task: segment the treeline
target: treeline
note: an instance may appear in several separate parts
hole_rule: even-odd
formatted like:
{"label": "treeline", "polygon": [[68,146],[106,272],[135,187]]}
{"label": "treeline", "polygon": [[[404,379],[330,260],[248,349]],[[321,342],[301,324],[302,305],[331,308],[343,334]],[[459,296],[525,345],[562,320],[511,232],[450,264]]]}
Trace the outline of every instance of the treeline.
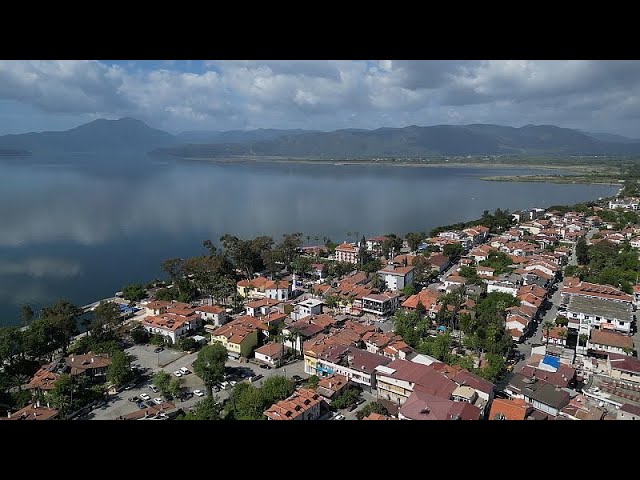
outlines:
{"label": "treeline", "polygon": [[513,224],[513,219],[509,210],[504,210],[497,208],[492,215],[488,210],[485,210],[481,218],[467,222],[462,222],[433,228],[429,233],[429,237],[436,237],[439,233],[452,230],[462,230],[470,227],[482,225],[490,229],[490,233],[498,233],[507,229]]}

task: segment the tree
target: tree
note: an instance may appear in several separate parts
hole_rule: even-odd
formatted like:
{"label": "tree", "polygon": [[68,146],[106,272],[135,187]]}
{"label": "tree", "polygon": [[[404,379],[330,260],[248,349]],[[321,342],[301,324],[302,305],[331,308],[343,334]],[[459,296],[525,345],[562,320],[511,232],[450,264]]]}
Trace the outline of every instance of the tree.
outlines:
{"label": "tree", "polygon": [[546,345],[548,346],[550,338],[549,333],[550,335],[550,330],[555,327],[554,326],[553,322],[549,321],[550,320],[546,320],[542,323],[542,327],[546,332],[546,338],[547,336]]}
{"label": "tree", "polygon": [[283,376],[273,376],[266,379],[263,383],[260,390],[265,404],[269,406],[278,401],[289,397],[295,390],[295,385],[293,381]]}
{"label": "tree", "polygon": [[160,371],[154,375],[153,379],[154,383],[159,390],[160,390],[164,396],[168,391],[169,384],[171,380],[171,376],[165,371]]}
{"label": "tree", "polygon": [[420,244],[424,238],[420,233],[410,232],[405,235],[405,239],[406,239],[409,246],[410,250],[415,252]]}
{"label": "tree", "polygon": [[313,389],[317,388],[320,378],[316,375],[311,375],[307,380],[305,386],[308,388]]}
{"label": "tree", "polygon": [[463,254],[464,250],[462,244],[458,243],[450,243],[443,246],[443,254],[454,260],[459,258]]}
{"label": "tree", "polygon": [[111,357],[112,362],[107,369],[107,381],[114,385],[121,386],[128,382],[132,376],[132,372],[129,366],[129,362],[125,353],[121,351],[116,351]]}
{"label": "tree", "polygon": [[205,345],[199,352],[197,358],[193,363],[194,371],[203,381],[211,397],[213,394],[213,386],[223,381],[224,375],[225,364],[228,354],[226,349],[221,343],[215,343],[212,345]]}
{"label": "tree", "polygon": [[138,325],[131,329],[130,334],[135,343],[140,344],[144,344],[149,342],[150,337],[149,333],[145,328],[140,325]]}
{"label": "tree", "polygon": [[298,232],[299,233],[287,234],[283,234],[283,239],[279,245],[278,244],[278,249],[282,252],[284,264],[288,272],[290,272],[291,263],[299,254],[299,250],[303,243],[303,239],[302,241],[303,234]]}
{"label": "tree", "polygon": [[311,265],[312,263],[310,258],[306,257],[298,256],[292,261],[291,266],[293,272],[302,277],[306,276],[311,270]]}
{"label": "tree", "polygon": [[579,341],[580,345],[585,346],[586,346],[587,343],[589,339],[589,335],[584,333],[579,335]]}
{"label": "tree", "polygon": [[50,330],[50,335],[48,345],[53,349],[49,352],[53,352],[60,347],[65,355],[66,350],[72,337],[77,334],[77,323],[78,319],[83,312],[80,308],[64,300],[60,300],[49,307],[44,307],[41,312],[40,319],[47,323]]}
{"label": "tree", "polygon": [[408,284],[410,285],[406,285],[402,290],[403,295],[410,296],[415,294],[416,293],[416,289],[414,285],[412,284]]}
{"label": "tree", "polygon": [[576,257],[578,264],[582,265],[586,265],[589,261],[589,249],[587,245],[584,237],[581,237],[577,242],[575,251]]}
{"label": "tree", "polygon": [[389,414],[388,410],[384,406],[377,402],[371,402],[364,407],[356,413],[357,420],[361,420],[366,417],[367,417],[372,413],[376,413],[382,415],[388,416]]}
{"label": "tree", "polygon": [[385,239],[382,243],[381,249],[382,253],[385,258],[390,258],[390,254],[398,255],[403,245],[403,240],[394,234],[385,235]]}
{"label": "tree", "polygon": [[179,378],[173,378],[169,383],[167,387],[167,391],[166,392],[172,396],[175,397],[179,396],[179,395],[181,391],[181,383]]}
{"label": "tree", "polygon": [[32,320],[34,316],[34,313],[32,309],[29,305],[25,304],[21,306],[20,313],[21,323],[23,326],[27,326]]}
{"label": "tree", "polygon": [[423,317],[426,313],[426,309],[424,305],[423,305],[421,301],[418,301],[415,311],[416,313],[419,317]]}
{"label": "tree", "polygon": [[145,290],[143,286],[138,283],[127,285],[123,287],[123,298],[130,301],[138,301],[144,299],[147,295]]}
{"label": "tree", "polygon": [[194,405],[193,412],[190,412],[183,416],[178,418],[180,420],[220,420],[221,418],[222,407],[217,397],[208,396],[203,399]]}
{"label": "tree", "polygon": [[356,388],[352,387],[347,387],[347,389],[331,402],[330,406],[332,410],[336,410],[349,407],[350,406],[356,404],[359,399],[360,395],[360,390]]}
{"label": "tree", "polygon": [[72,397],[74,389],[72,378],[66,374],[62,374],[56,381],[53,387],[49,392],[48,397],[52,405],[59,410],[61,418],[65,418],[67,414],[71,411],[73,398]]}

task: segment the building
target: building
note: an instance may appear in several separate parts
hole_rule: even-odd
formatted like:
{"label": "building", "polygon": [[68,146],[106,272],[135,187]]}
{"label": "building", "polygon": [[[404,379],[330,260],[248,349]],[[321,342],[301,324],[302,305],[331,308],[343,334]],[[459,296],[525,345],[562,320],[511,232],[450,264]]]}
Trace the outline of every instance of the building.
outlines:
{"label": "building", "polygon": [[264,414],[269,420],[317,420],[321,414],[322,397],[311,389],[299,389],[286,399],[278,402],[265,411]]}
{"label": "building", "polygon": [[40,406],[40,402],[36,402],[25,407],[13,413],[8,413],[7,418],[0,418],[0,420],[51,420],[57,418],[59,413],[58,410],[48,407],[50,406],[44,407]]}
{"label": "building", "polygon": [[631,355],[633,352],[634,342],[632,337],[604,330],[597,330],[593,329],[591,332],[591,337],[587,344],[587,348],[594,351],[599,352],[614,353],[626,355]]}
{"label": "building", "polygon": [[241,357],[248,358],[258,343],[258,328],[254,325],[242,319],[242,317],[217,328],[212,331],[208,326],[204,328],[211,333],[211,344],[218,342],[222,344],[227,350],[230,358],[237,359]]}
{"label": "building", "polygon": [[349,380],[346,376],[335,374],[328,377],[320,379],[316,388],[316,392],[326,399],[329,400],[339,397],[349,386]]}
{"label": "building", "polygon": [[564,305],[568,304],[570,299],[577,296],[598,299],[607,300],[629,304],[632,304],[634,299],[631,295],[627,294],[621,290],[609,285],[596,284],[580,281],[578,278],[572,277],[565,279],[563,288],[561,290],[561,298]]}
{"label": "building", "polygon": [[430,394],[423,387],[419,386],[411,394],[404,404],[399,408],[398,418],[401,420],[479,420],[481,417],[481,410],[468,402],[458,402]]}
{"label": "building", "polygon": [[396,294],[386,293],[379,294],[370,294],[362,298],[362,311],[382,316],[390,315],[398,308],[400,296]]}
{"label": "building", "polygon": [[457,385],[454,381],[439,373],[431,366],[404,360],[396,360],[388,364],[377,367],[375,372],[378,397],[390,401],[399,405],[403,405],[415,390],[416,386],[420,386],[431,394],[448,400],[456,389]]}
{"label": "building", "polygon": [[567,306],[567,317],[571,324],[571,320],[575,320],[579,321],[579,333],[589,335],[592,328],[617,331],[626,334],[630,334],[633,321],[632,308],[630,303],[603,299],[578,295],[572,295]]}
{"label": "building", "polygon": [[320,377],[326,377],[337,373],[346,377],[352,382],[358,384],[369,391],[373,391],[376,386],[376,380],[375,371],[377,367],[390,363],[391,359],[382,355],[372,353],[353,347],[339,344],[326,346],[317,357],[315,368],[315,374]]}
{"label": "building", "polygon": [[246,306],[246,311],[247,315],[254,317],[258,317],[262,316],[267,315],[271,312],[273,308],[281,304],[279,301],[267,298],[262,298],[252,301],[248,302]]}
{"label": "building", "polygon": [[619,407],[617,418],[619,420],[640,420],[640,407],[638,406],[626,403]]}
{"label": "building", "polygon": [[535,378],[528,378],[523,375],[515,373],[510,381],[509,385],[505,391],[515,398],[519,398],[532,405],[536,410],[556,417],[562,408],[569,404],[570,397],[568,392],[563,389]]}
{"label": "building", "polygon": [[492,403],[488,420],[525,420],[531,412],[532,408],[524,399],[507,399],[495,398]]}
{"label": "building", "polygon": [[89,351],[87,354],[79,355],[71,355],[65,358],[65,364],[69,367],[71,376],[82,375],[89,377],[105,377],[109,366],[112,362],[108,354],[95,354]]}
{"label": "building", "polygon": [[607,368],[610,373],[611,378],[618,380],[629,381],[629,382],[640,383],[640,360],[637,358],[624,355],[618,355],[613,353],[608,355],[607,362]]}
{"label": "building", "polygon": [[175,344],[180,337],[195,329],[201,324],[202,320],[201,316],[196,314],[195,310],[191,310],[178,313],[174,309],[170,314],[169,312],[163,313],[157,316],[147,316],[141,321],[141,325],[151,334],[155,334],[163,336],[165,340]]}
{"label": "building", "polygon": [[450,258],[448,256],[438,253],[434,252],[428,257],[428,261],[431,266],[433,270],[437,271],[439,275],[444,272],[451,264]]}
{"label": "building", "polygon": [[388,263],[383,269],[378,271],[378,274],[382,280],[384,280],[388,289],[393,291],[402,290],[405,286],[412,285],[414,281],[414,273],[415,267],[411,266],[397,266],[392,263]]}
{"label": "building", "polygon": [[237,282],[237,289],[238,293],[241,297],[256,296],[264,296],[264,286],[269,280],[264,277],[256,277],[258,278],[247,280],[242,280]]}
{"label": "building", "polygon": [[216,305],[210,306],[206,305],[204,306],[199,306],[194,309],[196,313],[200,315],[201,319],[206,322],[210,323],[216,326],[220,326],[227,322],[227,316],[224,308],[220,306]]}
{"label": "building", "polygon": [[284,354],[285,346],[281,343],[267,343],[261,347],[257,348],[254,352],[256,360],[275,368],[280,367]]}
{"label": "building", "polygon": [[43,392],[45,393],[53,389],[55,383],[59,377],[59,374],[55,373],[56,362],[51,364],[43,365],[34,375],[29,382],[24,388],[29,390],[33,390],[36,392]]}
{"label": "building", "polygon": [[292,287],[290,281],[280,280],[274,281],[269,281],[264,284],[264,291],[266,297],[273,300],[284,301],[288,300],[291,296],[292,292]]}
{"label": "building", "polygon": [[342,243],[335,248],[335,257],[336,261],[349,263],[356,264],[358,263],[358,248],[355,246],[348,243]]}
{"label": "building", "polygon": [[[298,320],[312,315],[321,315],[322,313],[324,302],[318,299],[306,299],[296,304],[296,309],[295,316],[294,320]],[[292,318],[294,317],[292,314]]]}

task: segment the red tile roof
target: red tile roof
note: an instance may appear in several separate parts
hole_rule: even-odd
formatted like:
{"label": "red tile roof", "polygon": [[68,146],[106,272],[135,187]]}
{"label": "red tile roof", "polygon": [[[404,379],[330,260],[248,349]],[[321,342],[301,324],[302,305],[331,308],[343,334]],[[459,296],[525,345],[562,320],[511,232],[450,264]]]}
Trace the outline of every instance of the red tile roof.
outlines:
{"label": "red tile roof", "polygon": [[216,305],[210,306],[206,305],[204,306],[200,306],[195,308],[196,313],[197,312],[202,312],[215,314],[219,314],[225,312],[225,310],[223,307]]}
{"label": "red tile roof", "polygon": [[293,420],[303,415],[305,411],[309,410],[317,405],[322,401],[319,395],[310,389],[300,389],[291,396],[284,400],[278,402],[265,411],[264,415],[273,420]]}
{"label": "red tile roof", "polygon": [[401,407],[399,411],[402,416],[414,420],[479,420],[481,413],[480,409],[466,402],[457,402],[430,394],[418,386]]}
{"label": "red tile roof", "polygon": [[36,404],[31,404],[11,414],[11,417],[0,418],[0,420],[48,420],[53,418],[59,414],[58,410],[47,407],[37,407]]}
{"label": "red tile roof", "polygon": [[505,399],[495,398],[493,401],[489,415],[489,420],[525,420],[529,411],[531,410],[531,406],[522,399]]}
{"label": "red tile roof", "polygon": [[590,342],[594,344],[611,346],[613,347],[633,349],[634,342],[632,337],[627,336],[612,332],[608,332],[604,330],[598,330],[592,329]]}

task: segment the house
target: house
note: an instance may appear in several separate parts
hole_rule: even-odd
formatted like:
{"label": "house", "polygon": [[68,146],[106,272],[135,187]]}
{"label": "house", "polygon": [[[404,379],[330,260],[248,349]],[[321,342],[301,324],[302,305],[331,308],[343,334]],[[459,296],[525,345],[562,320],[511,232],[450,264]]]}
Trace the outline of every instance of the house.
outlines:
{"label": "house", "polygon": [[315,368],[316,370],[315,374],[321,377],[326,377],[335,373],[345,376],[352,382],[357,384],[369,391],[375,390],[376,384],[375,370],[378,366],[390,363],[391,359],[382,355],[372,353],[349,346],[341,345],[327,345],[318,356]]}
{"label": "house", "polygon": [[194,308],[195,312],[200,315],[203,321],[210,323],[216,326],[220,326],[227,322],[227,317],[225,309],[226,308],[216,305],[209,306],[205,305]]}
{"label": "house", "polygon": [[444,272],[451,264],[450,258],[442,254],[433,252],[427,259],[433,270],[437,271],[440,274]]}
{"label": "house", "polygon": [[526,364],[518,368],[518,373],[530,379],[550,384],[559,388],[567,388],[573,385],[576,378],[576,370],[571,366],[562,362],[560,358],[548,354],[546,355],[533,354],[527,359]]}
{"label": "house", "polygon": [[381,249],[382,245],[387,238],[388,237],[382,236],[375,236],[366,240],[366,245],[367,251],[372,252],[379,252]]}
{"label": "house", "polygon": [[70,369],[70,376],[83,375],[89,377],[101,377],[106,375],[108,367],[112,362],[108,354],[95,354],[89,351],[87,354],[79,355],[70,355],[64,359],[66,364]]}
{"label": "house", "polygon": [[472,239],[473,244],[476,245],[483,243],[488,238],[490,229],[481,225],[476,226],[463,229],[463,233]]}
{"label": "house", "polygon": [[640,285],[634,285],[633,288],[633,305],[637,310],[639,306],[640,308]]}
{"label": "house", "polygon": [[522,399],[505,399],[497,398],[493,400],[489,415],[489,420],[525,420],[531,412],[532,408],[527,402]]}
{"label": "house", "polygon": [[508,293],[513,296],[516,297],[519,289],[522,283],[521,276],[511,273],[513,274],[502,274],[497,277],[495,281],[489,281],[487,288],[487,293],[496,292]]}
{"label": "house", "polygon": [[349,263],[356,264],[358,263],[358,248],[351,244],[345,242],[339,245],[335,249],[335,257],[336,261]]}
{"label": "house", "polygon": [[572,297],[584,297],[604,300],[608,300],[615,302],[625,303],[631,305],[635,299],[621,290],[609,285],[596,284],[582,281],[574,277],[570,277],[564,281],[564,285],[561,292],[562,303],[566,305]]}
{"label": "house", "polygon": [[333,374],[325,378],[320,379],[316,388],[315,391],[327,400],[330,400],[338,397],[346,390],[349,385],[349,379],[345,376],[337,374]]}
{"label": "house", "polygon": [[388,293],[387,292],[379,294],[370,294],[362,298],[362,311],[382,316],[390,315],[398,308],[400,295]]}
{"label": "house", "polygon": [[494,268],[482,266],[478,266],[476,269],[477,275],[481,277],[488,277],[493,278],[495,272]]}
{"label": "house", "polygon": [[192,305],[190,304],[174,301],[152,300],[145,305],[147,315],[160,315],[169,312],[174,313],[177,311],[188,311],[192,310]]}
{"label": "house", "polygon": [[401,420],[479,420],[481,417],[481,410],[468,402],[458,402],[430,394],[423,387],[419,386],[416,389],[402,405],[399,410],[398,417]]}
{"label": "house", "polygon": [[36,402],[25,407],[15,412],[11,413],[10,412],[6,418],[0,418],[0,420],[51,420],[58,417],[59,411],[53,408],[40,406],[40,402]]}
{"label": "house", "polygon": [[407,310],[414,311],[417,307],[418,303],[421,303],[429,316],[433,318],[437,312],[438,300],[442,294],[437,291],[431,290],[427,288],[423,288],[420,292],[409,297],[401,306]]}
{"label": "house", "polygon": [[57,363],[44,364],[34,375],[29,382],[23,388],[30,390],[34,390],[36,393],[41,392],[46,393],[52,389],[53,389],[55,383],[60,375],[54,372]]}
{"label": "house", "polygon": [[165,420],[175,416],[178,412],[178,409],[173,402],[166,401],[160,404],[148,406],[146,408],[137,410],[128,414],[123,415],[116,417],[116,420]]}
{"label": "house", "polygon": [[368,416],[363,418],[363,420],[395,420],[395,419],[390,417],[373,412],[368,415]]}
{"label": "house", "polygon": [[264,277],[256,277],[258,278],[247,280],[242,280],[237,282],[237,290],[238,294],[242,297],[255,296],[260,296],[265,294],[264,286],[269,280]]}
{"label": "house", "polygon": [[619,355],[612,353],[608,355],[607,362],[607,368],[612,378],[636,383],[640,383],[640,362],[637,358],[624,355]]}
{"label": "house", "polygon": [[632,337],[609,331],[591,329],[591,337],[587,344],[587,348],[598,352],[615,353],[625,355],[630,355],[633,353],[634,343]]}
{"label": "house", "polygon": [[270,299],[281,301],[286,301],[291,297],[292,291],[292,287],[290,281],[280,280],[271,280],[264,283],[264,288],[265,296]]}
{"label": "house", "polygon": [[532,324],[531,317],[527,317],[519,314],[512,314],[508,313],[506,319],[505,329],[515,342],[520,342],[526,335],[529,331]]}
{"label": "house", "polygon": [[247,303],[246,308],[247,315],[254,317],[257,317],[267,315],[271,312],[273,308],[277,307],[280,303],[279,301],[268,298],[262,298]]}
{"label": "house", "polygon": [[162,336],[171,343],[176,343],[179,337],[198,327],[201,323],[202,319],[193,309],[187,310],[180,310],[174,309],[169,313],[163,313],[157,316],[145,316],[140,324],[151,334],[156,334]]}
{"label": "house", "polygon": [[316,420],[320,417],[321,411],[322,397],[311,389],[299,389],[286,399],[278,402],[267,409],[263,414],[270,420]]}
{"label": "house", "polygon": [[444,289],[449,290],[461,287],[467,283],[467,279],[461,276],[457,275],[449,275],[444,282]]}
{"label": "house", "polygon": [[404,360],[395,360],[388,364],[377,367],[375,372],[378,397],[400,405],[404,404],[417,386],[423,387],[427,392],[444,399],[449,399],[458,386],[455,382],[441,374],[432,367],[437,363],[428,366],[423,364]]}
{"label": "house", "polygon": [[405,286],[412,285],[414,281],[414,273],[415,267],[411,266],[397,266],[393,263],[389,263],[381,270],[377,272],[381,279],[384,280],[388,289],[393,291],[402,290]]}
{"label": "house", "polygon": [[548,344],[566,346],[566,342],[568,330],[562,327],[554,327],[549,330],[547,336],[547,330],[542,328],[542,342]]}
{"label": "house", "polygon": [[217,342],[222,344],[227,350],[230,358],[238,359],[241,357],[248,358],[253,350],[258,344],[258,328],[241,317],[213,330],[207,326],[204,328],[211,333],[211,344]]}
{"label": "house", "polygon": [[638,406],[626,403],[619,407],[617,414],[617,420],[640,420],[640,407]]}
{"label": "house", "polygon": [[626,334],[631,333],[631,326],[634,321],[632,311],[632,307],[630,303],[579,295],[572,295],[567,306],[567,319],[579,321],[579,333],[589,335],[592,328],[612,330]]}
{"label": "house", "polygon": [[299,302],[295,304],[294,311],[290,316],[295,320],[299,320],[312,315],[318,315],[322,314],[323,307],[324,303],[322,300],[310,298]]}
{"label": "house", "polygon": [[469,371],[457,366],[450,366],[443,363],[436,363],[432,366],[437,372],[454,382],[458,386],[467,386],[475,390],[478,398],[473,402],[484,414],[487,406],[493,400],[494,394],[494,384]]}
{"label": "house", "polygon": [[283,358],[285,348],[282,343],[267,343],[261,347],[257,348],[254,352],[256,360],[275,368],[279,367]]}
{"label": "house", "polygon": [[522,399],[533,406],[538,411],[557,417],[561,409],[568,405],[570,398],[569,394],[565,390],[535,378],[527,378],[526,376],[515,373],[509,383],[507,393],[511,393],[513,397]]}
{"label": "house", "polygon": [[482,245],[472,249],[467,256],[475,261],[476,264],[478,264],[482,261],[487,260],[491,251],[495,249],[488,245]]}

